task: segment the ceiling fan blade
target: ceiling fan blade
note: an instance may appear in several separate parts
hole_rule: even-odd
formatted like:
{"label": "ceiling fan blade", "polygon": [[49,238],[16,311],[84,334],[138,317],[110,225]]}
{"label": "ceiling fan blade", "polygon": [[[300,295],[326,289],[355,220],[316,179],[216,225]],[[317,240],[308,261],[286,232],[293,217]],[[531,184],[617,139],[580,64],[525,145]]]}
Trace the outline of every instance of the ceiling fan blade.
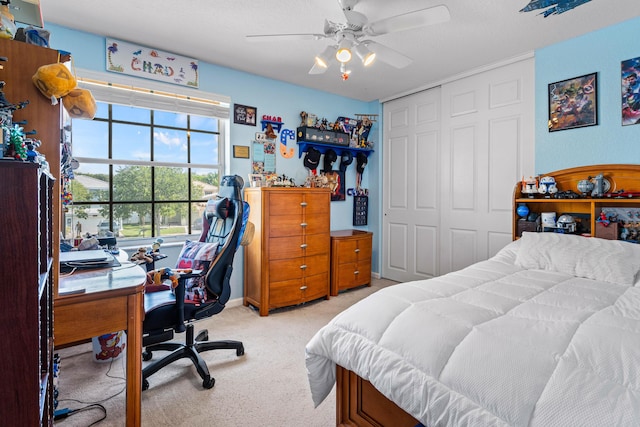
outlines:
{"label": "ceiling fan blade", "polygon": [[402,68],[406,67],[414,61],[412,59],[397,51],[384,45],[375,42],[371,40],[366,40],[361,42],[368,48],[376,54],[376,59],[384,62],[396,68]]}
{"label": "ceiling fan blade", "polygon": [[343,10],[344,14],[347,20],[349,26],[354,29],[359,29],[366,25],[369,19],[362,13],[351,10]]}
{"label": "ceiling fan blade", "polygon": [[286,41],[309,40],[320,40],[328,37],[323,34],[307,33],[309,34],[277,34],[255,35],[245,35],[246,40],[252,42],[275,41]]}
{"label": "ceiling fan blade", "polygon": [[373,22],[364,26],[363,31],[366,35],[375,36],[395,32],[408,30],[449,21],[450,15],[448,8],[444,5],[440,5],[433,7],[414,11]]}

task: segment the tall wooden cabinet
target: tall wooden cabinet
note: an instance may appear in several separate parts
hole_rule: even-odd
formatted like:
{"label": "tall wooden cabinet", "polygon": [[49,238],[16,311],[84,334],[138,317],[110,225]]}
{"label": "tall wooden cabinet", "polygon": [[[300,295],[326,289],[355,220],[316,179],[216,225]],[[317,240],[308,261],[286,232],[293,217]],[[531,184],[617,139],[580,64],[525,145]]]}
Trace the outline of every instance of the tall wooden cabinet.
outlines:
{"label": "tall wooden cabinet", "polygon": [[0,163],[0,174],[2,182],[0,186],[0,199],[3,203],[0,248],[3,258],[0,270],[0,327],[2,331],[2,362],[0,366],[0,376],[3,382],[0,393],[0,419],[17,426],[52,425],[53,421],[53,305],[52,245],[54,233],[52,227],[53,212],[52,208],[54,181],[35,164],[3,159]]}
{"label": "tall wooden cabinet", "polygon": [[37,165],[16,160],[0,160],[0,200],[3,206],[0,228],[0,248],[3,258],[0,269],[0,323],[3,353],[0,375],[4,384],[0,389],[0,419],[13,425],[33,426],[53,424],[52,360],[53,356],[53,299],[57,293],[60,219],[60,149],[61,105],[54,105],[38,91],[31,79],[40,66],[58,62],[58,51],[12,40],[0,39],[0,56],[7,58],[0,69],[0,80],[5,81],[4,94],[9,103],[29,102],[26,108],[14,111],[13,122],[27,122],[21,125],[26,132],[36,130],[34,137],[42,141],[38,151],[45,155],[50,167],[50,174],[44,173]]}
{"label": "tall wooden cabinet", "polygon": [[244,288],[244,304],[258,308],[261,316],[267,316],[271,309],[295,305],[320,298],[329,298],[330,258],[330,189],[301,188],[257,187],[245,189],[245,200],[250,204],[250,213],[249,220],[254,223],[256,230],[252,242],[245,247]]}

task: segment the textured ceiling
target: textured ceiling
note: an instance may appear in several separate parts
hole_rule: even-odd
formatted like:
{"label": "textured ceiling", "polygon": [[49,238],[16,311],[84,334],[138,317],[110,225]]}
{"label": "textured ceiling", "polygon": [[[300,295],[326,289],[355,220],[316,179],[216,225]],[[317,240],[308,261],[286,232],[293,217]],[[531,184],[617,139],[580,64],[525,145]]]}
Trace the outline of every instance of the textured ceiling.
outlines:
{"label": "textured ceiling", "polygon": [[536,12],[519,12],[530,0],[361,0],[354,9],[365,14],[372,21],[444,3],[450,9],[451,21],[442,24],[375,37],[375,41],[395,49],[412,58],[414,63],[400,70],[379,61],[366,69],[357,61],[352,61],[352,75],[347,81],[342,81],[338,68],[334,63],[325,74],[308,75],[314,56],[331,43],[327,40],[276,41],[260,43],[247,41],[245,36],[251,34],[294,33],[322,33],[325,18],[335,22],[344,22],[345,18],[336,0],[191,0],[184,1],[153,0],[40,0],[44,21],[76,29],[128,41],[262,76],[366,101],[389,98],[477,68],[531,52],[537,49],[636,17],[640,16],[640,0],[593,0],[563,14],[544,17]]}

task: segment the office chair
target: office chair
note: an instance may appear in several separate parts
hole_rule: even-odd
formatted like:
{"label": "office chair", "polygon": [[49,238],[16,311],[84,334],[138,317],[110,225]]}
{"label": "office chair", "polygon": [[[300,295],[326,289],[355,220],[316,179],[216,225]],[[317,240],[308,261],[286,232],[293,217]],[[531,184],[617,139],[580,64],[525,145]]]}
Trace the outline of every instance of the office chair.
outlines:
{"label": "office chair", "polygon": [[[143,361],[150,361],[154,351],[171,351],[168,355],[144,367],[142,372],[143,390],[149,389],[148,378],[162,368],[179,359],[190,358],[203,381],[202,386],[208,390],[214,386],[215,380],[210,374],[207,366],[200,353],[204,351],[223,349],[235,350],[238,357],[244,355],[244,345],[238,341],[208,341],[208,330],[202,330],[195,338],[193,321],[213,316],[221,312],[230,297],[230,281],[234,256],[244,234],[248,216],[248,204],[242,200],[242,189],[244,182],[240,176],[224,176],[221,181],[218,197],[208,202],[203,217],[203,230],[200,238],[201,246],[194,242],[185,242],[178,267],[187,267],[202,268],[202,271],[194,270],[190,273],[181,274],[165,269],[156,270],[155,274],[169,274],[177,284],[176,289],[145,293],[145,318],[143,326]],[[209,260],[200,259],[198,263],[191,264],[191,258],[185,266],[185,255],[194,255],[194,248],[209,254]],[[186,332],[184,343],[169,342],[174,336],[174,332]],[[194,283],[204,284],[204,289],[200,289]]]}

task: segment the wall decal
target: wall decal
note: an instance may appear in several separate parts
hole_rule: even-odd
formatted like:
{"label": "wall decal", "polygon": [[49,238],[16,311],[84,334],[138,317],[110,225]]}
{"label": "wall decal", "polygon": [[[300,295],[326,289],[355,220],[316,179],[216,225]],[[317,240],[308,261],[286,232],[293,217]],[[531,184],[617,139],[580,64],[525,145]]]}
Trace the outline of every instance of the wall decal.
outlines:
{"label": "wall decal", "polygon": [[123,41],[106,38],[106,70],[112,72],[123,74],[175,84],[198,88],[198,61],[193,59],[155,49],[149,48]]}
{"label": "wall decal", "polygon": [[557,15],[571,10],[578,6],[579,6],[592,0],[559,0],[555,1],[551,0],[530,0],[529,4],[519,11],[522,12],[529,12],[543,9],[547,9],[539,13],[545,17],[545,18],[551,15]]}

